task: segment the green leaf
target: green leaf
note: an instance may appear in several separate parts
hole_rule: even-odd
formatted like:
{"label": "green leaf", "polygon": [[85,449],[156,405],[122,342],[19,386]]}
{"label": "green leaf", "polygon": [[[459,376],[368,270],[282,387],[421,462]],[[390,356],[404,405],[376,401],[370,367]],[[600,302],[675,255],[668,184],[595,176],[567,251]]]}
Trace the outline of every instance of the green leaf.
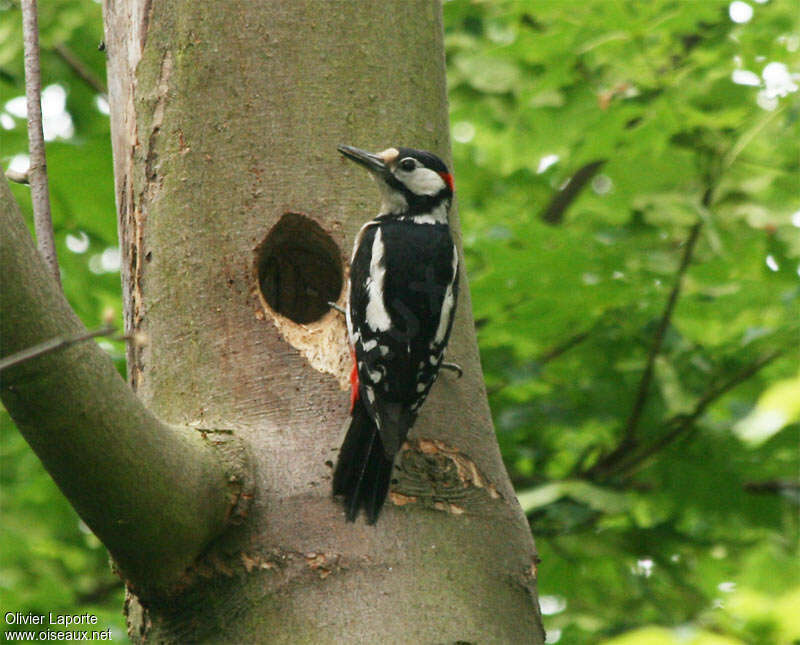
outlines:
{"label": "green leaf", "polygon": [[627,510],[630,505],[629,495],[596,486],[584,481],[577,481],[563,480],[550,483],[518,493],[518,499],[523,509],[526,513],[551,504],[565,497],[586,504],[589,508],[609,514],[621,513]]}
{"label": "green leaf", "polygon": [[750,445],[760,445],[787,426],[800,421],[800,375],[794,378],[781,380],[772,384],[761,394],[754,409],[734,426],[734,432],[739,439]]}
{"label": "green leaf", "polygon": [[509,92],[515,89],[519,82],[521,77],[520,69],[513,62],[488,56],[460,54],[454,58],[455,68],[462,73],[468,84],[475,89],[482,92],[497,94]]}

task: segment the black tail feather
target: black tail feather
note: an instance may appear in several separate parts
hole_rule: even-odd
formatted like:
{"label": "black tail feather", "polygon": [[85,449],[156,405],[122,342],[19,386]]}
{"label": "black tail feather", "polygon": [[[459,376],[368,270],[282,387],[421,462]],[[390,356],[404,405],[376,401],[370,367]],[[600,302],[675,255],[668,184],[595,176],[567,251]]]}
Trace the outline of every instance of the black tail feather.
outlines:
{"label": "black tail feather", "polygon": [[387,496],[391,478],[393,462],[386,457],[378,430],[362,402],[359,398],[355,403],[349,428],[341,448],[333,479],[333,495],[343,495],[348,521],[355,521],[360,509],[365,509],[368,524],[375,523]]}

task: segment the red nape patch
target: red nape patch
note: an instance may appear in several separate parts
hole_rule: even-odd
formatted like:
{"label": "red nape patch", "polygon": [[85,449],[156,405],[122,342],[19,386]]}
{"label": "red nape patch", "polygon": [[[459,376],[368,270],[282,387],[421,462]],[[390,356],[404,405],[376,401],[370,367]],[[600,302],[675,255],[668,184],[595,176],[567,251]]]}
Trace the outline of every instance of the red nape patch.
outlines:
{"label": "red nape patch", "polygon": [[356,359],[354,350],[351,349],[351,354],[353,362],[353,365],[350,377],[351,389],[351,402],[350,413],[352,414],[355,404],[358,399],[359,382]]}
{"label": "red nape patch", "polygon": [[452,192],[454,192],[454,182],[452,174],[444,172],[439,172],[440,175]]}

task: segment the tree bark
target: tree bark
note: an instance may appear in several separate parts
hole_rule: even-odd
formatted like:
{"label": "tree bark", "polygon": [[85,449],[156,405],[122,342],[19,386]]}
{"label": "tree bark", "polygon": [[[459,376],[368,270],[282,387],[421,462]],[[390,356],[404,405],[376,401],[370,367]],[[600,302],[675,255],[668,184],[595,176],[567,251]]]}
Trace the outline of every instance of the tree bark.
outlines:
{"label": "tree bark", "polygon": [[[241,456],[234,448],[236,442],[227,436],[209,440],[194,429],[171,427],[160,422],[145,408],[122,379],[108,356],[93,342],[84,342],[44,354],[3,370],[0,395],[15,423],[73,506],[111,552],[121,573],[131,586],[152,595],[166,593],[213,538],[222,532],[233,512],[246,470]],[[87,332],[70,308],[36,248],[6,182],[0,180],[0,355],[5,357],[55,337],[81,334]]]}
{"label": "tree bark", "polygon": [[54,280],[60,285],[61,281],[55,244],[50,205],[42,114],[41,95],[41,75],[39,58],[38,13],[36,0],[22,0],[21,5],[23,21],[23,31],[27,117],[30,165],[27,176],[30,186],[35,228],[38,248]]}
{"label": "tree bark", "polygon": [[331,498],[330,481],[348,412],[348,353],[342,316],[322,306],[330,290],[340,302],[347,258],[358,228],[375,213],[379,197],[363,174],[338,157],[336,143],[378,150],[395,144],[426,148],[449,158],[448,122],[440,5],[426,0],[400,2],[326,1],[197,3],[186,0],[105,0],[106,41],[127,332],[143,333],[150,342],[129,352],[129,378],[146,405],[165,423],[203,428],[230,428],[250,449],[255,467],[255,493],[246,523],[222,537],[183,579],[185,589],[167,602],[141,595],[128,598],[129,625],[134,639],[174,642],[206,641],[291,643],[412,642],[542,643],[543,637],[535,590],[536,556],[530,532],[502,464],[487,405],[465,279],[448,358],[465,367],[462,380],[445,373],[434,388],[399,460],[390,500],[376,526],[345,523],[343,508]]}

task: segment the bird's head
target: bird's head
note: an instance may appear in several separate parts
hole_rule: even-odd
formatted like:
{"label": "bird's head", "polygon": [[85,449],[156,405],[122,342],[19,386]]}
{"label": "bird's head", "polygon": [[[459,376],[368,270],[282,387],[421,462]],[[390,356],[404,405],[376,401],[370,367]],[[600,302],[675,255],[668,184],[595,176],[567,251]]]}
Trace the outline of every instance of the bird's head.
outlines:
{"label": "bird's head", "polygon": [[441,213],[445,221],[453,197],[454,187],[452,175],[442,160],[431,152],[401,147],[392,147],[377,153],[370,153],[352,146],[341,145],[337,147],[341,154],[367,168],[377,183],[382,196],[381,213],[395,215],[430,215],[435,217]]}

